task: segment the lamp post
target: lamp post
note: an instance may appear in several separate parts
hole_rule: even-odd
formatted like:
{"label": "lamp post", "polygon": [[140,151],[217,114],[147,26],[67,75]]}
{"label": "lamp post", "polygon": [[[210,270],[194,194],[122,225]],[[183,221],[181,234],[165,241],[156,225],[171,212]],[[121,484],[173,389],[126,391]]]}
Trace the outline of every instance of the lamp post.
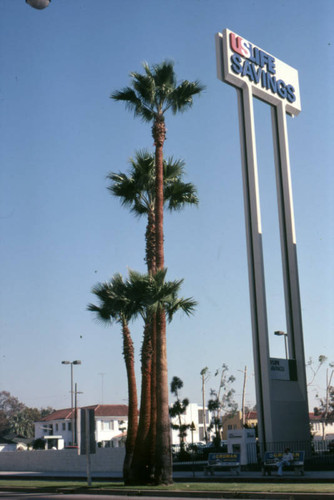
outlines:
{"label": "lamp post", "polygon": [[26,3],[30,5],[32,7],[36,9],[41,10],[49,6],[51,0],[26,0]]}
{"label": "lamp post", "polygon": [[62,364],[69,365],[70,363],[71,367],[71,422],[72,440],[72,445],[77,444],[73,441],[75,441],[74,424],[73,405],[73,365],[81,365],[81,361],[79,360],[75,360],[71,362],[69,361],[62,361]]}
{"label": "lamp post", "polygon": [[275,331],[274,334],[278,336],[284,336],[285,347],[285,351],[286,359],[289,359],[288,347],[288,343],[287,336],[288,338],[288,333],[281,331]]}

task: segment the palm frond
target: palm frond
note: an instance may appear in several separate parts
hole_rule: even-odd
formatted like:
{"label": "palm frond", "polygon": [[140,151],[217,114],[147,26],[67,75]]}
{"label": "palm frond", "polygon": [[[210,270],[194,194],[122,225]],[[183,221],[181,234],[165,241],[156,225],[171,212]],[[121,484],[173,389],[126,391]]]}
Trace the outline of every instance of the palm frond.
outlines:
{"label": "palm frond", "polygon": [[181,311],[183,312],[188,316],[194,313],[195,309],[198,304],[199,303],[192,298],[180,298],[173,301],[175,302],[170,304],[170,305],[171,306],[166,308],[167,317],[169,322],[171,322],[174,315],[177,311]]}
{"label": "palm frond", "polygon": [[166,60],[161,63],[152,65],[152,72],[156,87],[159,88],[174,88],[176,85],[176,76],[174,70],[174,64],[171,60]]}
{"label": "palm frond", "polygon": [[175,88],[169,97],[169,106],[171,107],[173,114],[186,111],[193,103],[193,97],[196,95],[201,93],[205,88],[199,81],[191,82],[185,80],[179,85]]}
{"label": "palm frond", "polygon": [[167,204],[169,210],[179,210],[183,208],[185,204],[194,205],[198,205],[199,201],[196,187],[191,183],[185,183],[179,180],[174,182],[167,185],[164,190],[164,197]]}
{"label": "palm frond", "polygon": [[123,280],[122,275],[118,273],[114,275],[110,281],[102,283],[99,283],[93,287],[92,292],[99,300],[99,305],[89,304],[88,310],[97,313],[98,317],[103,320],[110,318],[117,322],[121,323],[124,319],[128,321],[135,318],[140,312],[137,303],[133,301],[129,289],[128,282]]}
{"label": "palm frond", "polygon": [[185,171],[185,161],[181,159],[174,159],[173,156],[169,156],[171,157],[166,158],[163,163],[164,175],[164,182],[166,183],[173,182],[173,181],[178,179],[184,175]]}

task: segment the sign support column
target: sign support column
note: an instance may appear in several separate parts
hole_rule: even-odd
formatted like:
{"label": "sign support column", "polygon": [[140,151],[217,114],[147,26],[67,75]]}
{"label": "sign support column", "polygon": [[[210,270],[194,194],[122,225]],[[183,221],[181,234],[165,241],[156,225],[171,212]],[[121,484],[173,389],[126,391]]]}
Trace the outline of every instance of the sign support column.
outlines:
{"label": "sign support column", "polygon": [[265,450],[266,437],[271,426],[269,408],[264,403],[269,392],[269,353],[265,288],[260,207],[257,164],[253,107],[253,98],[250,88],[246,85],[241,89],[237,89],[242,166],[244,202],[247,242],[248,263],[253,342],[254,364],[255,373],[259,440]]}

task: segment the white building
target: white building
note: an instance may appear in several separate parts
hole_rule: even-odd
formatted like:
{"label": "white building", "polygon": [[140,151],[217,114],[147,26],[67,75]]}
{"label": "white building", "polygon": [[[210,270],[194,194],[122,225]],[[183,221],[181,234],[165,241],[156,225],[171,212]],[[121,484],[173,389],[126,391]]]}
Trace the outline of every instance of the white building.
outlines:
{"label": "white building", "polygon": [[[94,405],[83,408],[94,409],[95,421],[95,439],[99,446],[104,447],[114,447],[123,446],[126,438],[128,422],[128,405]],[[72,413],[71,409],[61,409],[56,411],[45,417],[40,421],[35,423],[35,439],[41,438],[46,440],[48,449],[54,447],[59,449],[73,445],[73,441],[78,441],[72,435]],[[204,432],[203,407],[199,406],[195,403],[190,403],[184,415],[181,415],[182,424],[194,424],[194,431],[188,429],[185,442],[189,444],[204,441]],[[171,430],[172,444],[178,445],[180,442],[178,430]],[[211,420],[211,413],[205,408],[206,424],[207,429]],[[76,428],[75,418],[75,412],[73,409],[74,429]],[[178,424],[178,419],[174,418],[171,422]]]}
{"label": "white building", "polygon": [[[124,445],[126,435],[128,420],[128,405],[94,405],[83,408],[94,409],[95,421],[95,439],[99,446],[106,447],[116,447]],[[48,447],[54,447],[59,448],[71,446],[76,439],[73,440],[72,429],[72,416],[74,419],[74,432],[76,427],[75,411],[70,409],[64,409],[56,411],[45,417],[40,421],[35,423],[35,439],[41,438],[49,442]]]}
{"label": "white building", "polygon": [[[189,444],[204,441],[205,437],[203,414],[203,406],[200,406],[195,403],[190,403],[187,408],[185,414],[181,415],[181,423],[190,425],[194,424],[194,430],[188,429],[187,431],[187,435],[185,439],[185,443]],[[178,430],[172,429],[172,444],[176,445],[180,443],[179,432]],[[211,415],[207,408],[205,408],[206,428],[207,429],[210,423],[211,419]],[[172,418],[171,422],[179,426],[178,418]]]}

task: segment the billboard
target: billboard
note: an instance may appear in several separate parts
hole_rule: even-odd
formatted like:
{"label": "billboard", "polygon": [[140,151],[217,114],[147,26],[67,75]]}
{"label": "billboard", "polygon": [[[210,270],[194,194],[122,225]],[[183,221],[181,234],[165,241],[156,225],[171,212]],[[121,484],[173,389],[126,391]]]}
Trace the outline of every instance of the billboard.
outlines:
{"label": "billboard", "polygon": [[217,50],[218,58],[218,77],[225,82],[237,87],[250,86],[252,90],[252,94],[260,99],[273,105],[283,102],[286,108],[286,112],[292,115],[298,115],[301,110],[298,71],[242,37],[225,28],[223,35],[219,34],[217,39],[218,45],[222,46],[220,50]]}

